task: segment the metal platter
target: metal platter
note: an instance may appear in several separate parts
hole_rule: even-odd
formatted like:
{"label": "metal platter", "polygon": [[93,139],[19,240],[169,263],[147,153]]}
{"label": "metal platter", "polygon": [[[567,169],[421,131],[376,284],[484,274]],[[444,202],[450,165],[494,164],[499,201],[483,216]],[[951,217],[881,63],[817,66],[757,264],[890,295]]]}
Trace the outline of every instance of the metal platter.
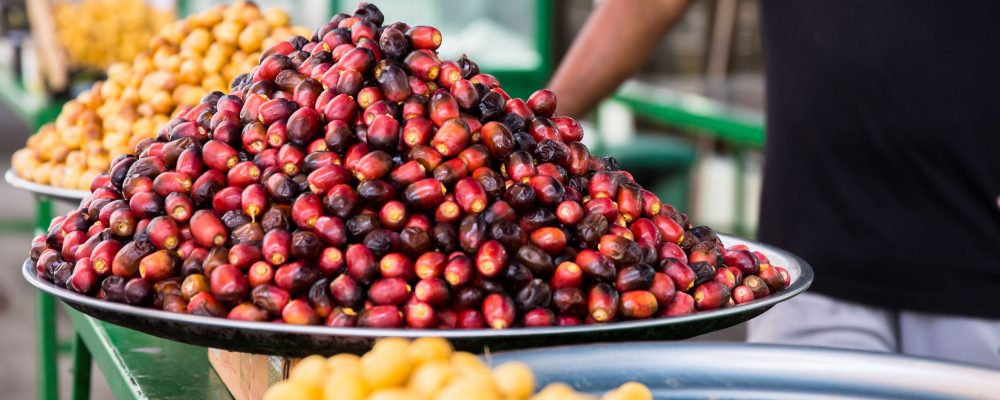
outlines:
{"label": "metal platter", "polygon": [[752,302],[728,308],[696,313],[684,316],[567,327],[518,328],[502,330],[481,329],[475,330],[431,330],[352,328],[338,328],[322,326],[299,326],[273,323],[240,321],[175,313],[100,300],[60,288],[37,277],[35,266],[28,259],[23,266],[23,276],[33,286],[55,296],[72,307],[94,318],[163,338],[201,346],[245,352],[287,356],[302,356],[310,354],[333,354],[342,352],[363,353],[380,337],[418,337],[431,336],[448,338],[459,349],[480,352],[486,347],[494,351],[583,343],[658,340],[680,340],[726,328],[754,318],[776,304],[789,299],[805,291],[813,279],[812,269],[798,257],[773,247],[728,236],[719,235],[727,246],[742,243],[766,254],[774,265],[785,267],[791,276],[791,285],[782,291]]}
{"label": "metal platter", "polygon": [[652,390],[656,399],[906,399],[945,399],[996,398],[1000,393],[1000,371],[959,364],[891,354],[792,346],[726,343],[617,343],[572,346],[494,353],[487,358],[495,365],[514,360],[527,363],[534,370],[538,388],[552,382],[564,382],[583,392],[602,394],[628,381],[642,382]]}
{"label": "metal platter", "polygon": [[53,199],[70,203],[78,203],[90,193],[84,190],[69,189],[40,184],[26,180],[17,175],[13,169],[8,169],[4,175],[5,181],[13,187],[49,197]]}

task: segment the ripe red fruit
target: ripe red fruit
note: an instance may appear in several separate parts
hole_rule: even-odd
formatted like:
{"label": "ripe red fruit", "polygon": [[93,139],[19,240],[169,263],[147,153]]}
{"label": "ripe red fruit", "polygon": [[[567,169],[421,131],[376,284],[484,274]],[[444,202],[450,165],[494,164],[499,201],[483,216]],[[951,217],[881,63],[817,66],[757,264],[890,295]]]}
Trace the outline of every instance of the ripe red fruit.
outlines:
{"label": "ripe red fruit", "polygon": [[473,177],[466,177],[459,180],[455,184],[455,199],[464,212],[471,214],[477,214],[483,211],[486,207],[488,200],[485,189]]}
{"label": "ripe red fruit", "polygon": [[254,263],[263,259],[261,249],[256,245],[245,243],[240,243],[232,246],[229,250],[228,259],[229,263],[242,270],[246,270]]}
{"label": "ripe red fruit", "polygon": [[152,219],[147,226],[146,230],[151,244],[158,249],[174,250],[179,244],[180,240],[180,230],[174,221],[164,216],[160,216]]}
{"label": "ripe red fruit", "polygon": [[375,180],[380,179],[388,174],[392,168],[392,156],[385,152],[377,150],[366,154],[359,159],[356,164],[350,167],[357,179],[361,181]]}
{"label": "ripe red fruit", "polygon": [[409,38],[413,48],[418,49],[435,50],[441,45],[442,39],[441,32],[436,28],[429,26],[414,26],[406,33]]}
{"label": "ripe red fruit", "polygon": [[178,172],[169,171],[159,174],[153,181],[153,189],[156,194],[162,197],[164,197],[172,193],[189,193],[192,186],[192,180],[188,175]]}
{"label": "ripe red fruit", "polygon": [[231,264],[224,264],[213,269],[210,278],[211,291],[214,297],[219,300],[225,302],[234,303],[242,301],[246,296],[249,291],[249,285],[244,274],[236,267]]}
{"label": "ripe red fruit", "polygon": [[416,276],[422,279],[437,277],[442,277],[445,272],[445,266],[449,261],[446,255],[440,252],[433,251],[431,252],[424,253],[416,259],[414,268]]}
{"label": "ripe red fruit", "polygon": [[357,322],[357,326],[361,327],[380,328],[398,328],[404,326],[404,321],[403,316],[396,305],[380,305],[363,310],[359,316]]}
{"label": "ripe red fruit", "polygon": [[403,63],[407,70],[414,76],[426,81],[432,81],[436,80],[440,72],[440,61],[434,52],[427,50],[422,50],[418,48],[418,50],[413,50],[404,58]]}
{"label": "ripe red fruit", "polygon": [[426,210],[435,208],[444,201],[445,191],[445,187],[438,181],[434,179],[428,178],[410,184],[404,191],[403,196],[407,203],[417,208]]}
{"label": "ripe red fruit", "polygon": [[262,241],[262,252],[264,259],[272,265],[277,266],[281,265],[288,261],[290,256],[291,236],[287,231],[278,229],[266,231]]}
{"label": "ripe red fruit", "polygon": [[394,150],[398,145],[400,138],[400,124],[396,119],[389,115],[378,115],[369,124],[366,138],[369,145],[372,149],[390,151]]}
{"label": "ripe red fruit", "polygon": [[446,121],[459,118],[460,114],[458,103],[451,94],[445,91],[441,91],[433,94],[430,99],[428,106],[428,112],[431,120],[435,126],[441,127]]}
{"label": "ripe red fruit", "polygon": [[212,208],[218,212],[223,213],[234,210],[238,210],[241,208],[242,196],[242,191],[240,188],[229,186],[231,187],[226,187],[216,192],[212,199]]}
{"label": "ripe red fruit", "polygon": [[373,282],[368,291],[368,299],[378,305],[400,305],[406,302],[410,296],[410,287],[402,278],[383,278]]}
{"label": "ripe red fruit", "polygon": [[200,246],[208,248],[224,244],[227,240],[228,233],[221,220],[211,210],[199,210],[194,213],[190,220],[191,229],[194,240]]}
{"label": "ripe red fruit", "polygon": [[200,292],[189,299],[186,309],[187,313],[195,315],[217,317],[223,317],[226,313],[225,309],[210,292]]}
{"label": "ripe red fruit", "polygon": [[77,260],[67,285],[68,288],[78,293],[85,294],[90,294],[96,291],[99,286],[99,276],[97,272],[93,267],[90,259],[85,257]]}
{"label": "ripe red fruit", "polygon": [[247,270],[247,279],[250,286],[255,288],[262,285],[273,283],[274,272],[274,268],[265,261],[257,261],[250,266]]}
{"label": "ripe red fruit", "polygon": [[695,305],[699,310],[709,310],[719,308],[726,304],[729,300],[731,291],[722,284],[716,281],[709,281],[699,285],[694,288],[693,297]]}
{"label": "ripe red fruit", "polygon": [[240,188],[244,188],[252,184],[258,183],[260,180],[261,171],[252,161],[245,161],[238,163],[230,169],[227,175],[227,181],[230,186]]}
{"label": "ripe red fruit", "polygon": [[527,100],[527,105],[531,108],[535,115],[543,117],[551,117],[556,109],[556,95],[551,90],[545,89],[541,89],[534,92]]}
{"label": "ripe red fruit", "polygon": [[649,290],[656,298],[660,308],[666,307],[673,299],[676,293],[676,289],[673,280],[668,275],[658,272],[654,274],[652,286]]}
{"label": "ripe red fruit", "polygon": [[508,256],[505,248],[498,240],[488,240],[480,245],[476,257],[476,269],[482,276],[489,277],[494,277],[501,273],[506,268],[508,261]]}
{"label": "ripe red fruit", "polygon": [[374,280],[378,273],[379,269],[375,256],[369,248],[360,244],[355,244],[348,247],[346,252],[347,266],[347,274],[355,280],[361,283],[369,283]]}
{"label": "ripe red fruit", "polygon": [[643,290],[627,291],[621,295],[621,310],[624,317],[636,319],[648,318],[654,315],[658,310],[658,301],[654,294],[649,291]]}
{"label": "ripe red fruit", "polygon": [[512,326],[516,316],[516,309],[513,300],[508,296],[502,293],[491,293],[483,299],[482,312],[483,318],[489,327],[496,329],[504,329]]}
{"label": "ripe red fruit", "polygon": [[746,286],[740,285],[732,288],[732,297],[733,301],[737,304],[742,304],[750,302],[756,299],[755,298],[753,291]]}
{"label": "ripe red fruit", "polygon": [[776,268],[768,264],[761,265],[761,267],[758,275],[767,285],[772,292],[786,288],[785,279]]}
{"label": "ripe red fruit", "polygon": [[289,302],[281,311],[282,320],[286,323],[293,325],[318,325],[321,321],[320,317],[308,302],[304,300],[297,299]]}
{"label": "ripe red fruit", "polygon": [[535,230],[530,234],[530,239],[533,244],[550,254],[555,255],[560,254],[566,248],[567,242],[567,238],[564,231],[561,229],[553,227],[544,227]]}
{"label": "ripe red fruit", "polygon": [[471,134],[469,128],[463,120],[454,118],[441,122],[440,127],[434,135],[431,141],[431,145],[442,155],[446,157],[450,157],[457,156],[461,151],[467,147],[471,139]]}
{"label": "ripe red fruit", "polygon": [[590,318],[599,323],[612,321],[615,317],[619,308],[620,298],[618,292],[613,289],[610,285],[603,283],[596,283],[590,290],[588,294],[588,314]]}
{"label": "ripe red fruit", "polygon": [[407,257],[400,253],[389,253],[382,257],[379,263],[380,275],[385,278],[399,278],[408,281],[415,277],[414,263]]}
{"label": "ripe red fruit", "polygon": [[229,145],[220,141],[210,140],[203,145],[202,150],[202,156],[204,164],[209,168],[225,172],[237,164],[239,160],[236,150]]}
{"label": "ripe red fruit", "polygon": [[468,283],[472,280],[476,270],[471,259],[462,253],[447,260],[443,271],[445,280],[453,287],[457,287],[462,286]]}
{"label": "ripe red fruit", "polygon": [[660,261],[660,268],[662,272],[669,276],[674,281],[675,287],[682,291],[686,291],[693,287],[697,277],[692,269],[688,265],[681,261],[676,259],[665,259]]}
{"label": "ripe red fruit", "polygon": [[[578,142],[583,139],[583,128],[575,119],[565,116],[551,117],[551,120],[556,126],[559,132],[560,137],[565,143]],[[530,104],[531,98],[530,97],[529,102]]]}
{"label": "ripe red fruit", "polygon": [[684,292],[677,292],[673,300],[661,311],[660,316],[670,317],[671,316],[679,316],[693,313],[695,310],[694,300],[692,296]]}
{"label": "ripe red fruit", "polygon": [[323,215],[323,204],[321,196],[311,193],[303,193],[295,200],[292,206],[292,218],[296,225],[305,229],[312,229],[315,225],[319,217]]}
{"label": "ripe red fruit", "polygon": [[407,304],[404,308],[406,324],[408,327],[416,329],[430,329],[436,327],[438,323],[436,312],[432,306],[426,303],[420,302],[415,302]]}

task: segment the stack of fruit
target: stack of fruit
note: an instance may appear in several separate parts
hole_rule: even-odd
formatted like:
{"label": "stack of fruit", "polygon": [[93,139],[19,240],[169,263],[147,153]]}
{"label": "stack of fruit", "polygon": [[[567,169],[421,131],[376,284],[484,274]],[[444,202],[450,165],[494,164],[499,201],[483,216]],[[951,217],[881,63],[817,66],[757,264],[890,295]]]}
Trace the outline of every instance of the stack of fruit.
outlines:
{"label": "stack of fruit", "polygon": [[117,63],[108,68],[108,80],[95,83],[93,87],[67,103],[54,123],[43,126],[38,133],[28,139],[27,146],[14,154],[12,163],[17,175],[37,183],[68,188],[87,189],[95,176],[108,170],[111,160],[120,155],[130,153],[138,141],[154,137],[157,129],[179,113],[197,105],[205,94],[216,90],[227,91],[229,82],[237,75],[254,67],[258,61],[262,49],[307,31],[301,28],[290,28],[288,14],[276,9],[261,13],[253,3],[238,2],[228,6],[219,6],[168,25],[156,36],[149,40],[149,48],[135,57],[131,64]]}
{"label": "stack of fruit", "polygon": [[[535,375],[527,365],[517,362],[504,363],[492,369],[473,354],[453,351],[449,343],[443,339],[427,338],[411,342],[401,339],[384,339],[377,342],[372,350],[360,357],[349,354],[342,354],[331,357],[311,356],[300,361],[290,372],[289,379],[272,386],[264,396],[265,400],[300,400],[323,399],[354,400],[394,400],[417,399],[454,400],[577,400],[598,399],[594,396],[577,393],[569,386],[561,383],[551,383],[535,394]],[[629,382],[603,396],[600,400],[652,400],[652,394],[646,386],[635,382]]]}
{"label": "stack of fruit", "polygon": [[143,0],[84,0],[80,1],[59,1],[54,6],[57,33],[61,44],[68,54],[71,62],[76,66],[97,70],[103,70],[113,63],[130,60],[146,47],[153,35],[175,18],[172,11],[156,9]]}
{"label": "stack of fruit", "polygon": [[118,156],[107,175],[96,177],[79,209],[53,220],[48,234],[36,237],[31,253],[41,279],[110,301],[157,307],[169,311],[245,320],[372,327],[457,328],[570,325],[679,315],[731,306],[760,298],[789,285],[788,271],[770,265],[766,256],[741,246],[725,248],[711,228],[690,226],[687,217],[642,188],[610,158],[594,157],[580,141],[584,132],[573,118],[553,115],[557,97],[542,89],[526,100],[509,98],[495,78],[480,72],[472,60],[440,61],[435,52],[442,40],[438,29],[399,22],[384,26],[381,12],[364,2],[353,15],[340,14],[315,32],[312,41],[298,36],[267,49],[258,67],[234,80],[232,94],[214,93],[136,146],[137,156]]}

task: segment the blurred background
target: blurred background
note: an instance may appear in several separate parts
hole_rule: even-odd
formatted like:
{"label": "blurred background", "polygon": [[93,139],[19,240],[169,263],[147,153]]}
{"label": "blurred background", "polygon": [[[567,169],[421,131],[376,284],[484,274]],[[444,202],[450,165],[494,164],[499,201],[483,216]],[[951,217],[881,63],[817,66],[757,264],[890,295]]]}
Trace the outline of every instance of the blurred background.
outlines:
{"label": "blurred background", "polygon": [[[639,74],[585,120],[585,143],[598,153],[611,154],[647,188],[689,214],[694,223],[752,238],[756,225],[762,160],[764,103],[757,0],[707,0],[694,3],[684,18],[662,42]],[[30,179],[58,186],[82,186],[114,153],[113,136],[123,147],[138,134],[105,135],[99,149],[87,150],[88,133],[60,128],[57,118],[67,101],[87,91],[126,96],[129,86],[94,85],[95,80],[128,81],[113,64],[145,59],[149,69],[176,59],[148,52],[157,35],[173,21],[227,2],[204,0],[175,1],[109,0],[1,0],[0,13],[0,168],[10,170],[12,157]],[[440,51],[442,59],[457,59],[463,52],[500,80],[512,95],[524,97],[545,84],[597,1],[591,0],[374,0],[390,21],[439,26],[445,39]],[[30,241],[38,205],[31,195],[5,184],[0,186],[0,251],[6,265],[0,283],[0,384],[4,399],[34,398],[36,338],[34,292],[21,278],[19,269]],[[164,83],[144,93],[153,71],[136,88],[137,96],[168,108],[199,98],[205,91],[228,87],[228,79],[257,62],[238,34],[260,26],[260,35],[280,35],[290,30],[273,28],[288,23],[266,13],[263,20],[227,31],[223,28],[205,30],[217,38],[232,34],[232,49],[213,48],[190,38],[191,46],[179,50],[180,57],[200,57],[201,65],[178,64],[174,69],[194,74],[188,81]],[[257,1],[261,9],[280,8],[290,16],[291,25],[316,29],[337,11],[352,12],[357,2],[340,0]],[[135,113],[125,131],[153,131],[169,114],[156,109],[95,108],[96,115]],[[743,340],[743,329],[739,326],[698,339],[711,340]],[[89,103],[78,99],[63,114],[74,114],[73,126],[81,126]],[[112,396],[95,368],[94,399]],[[62,334],[70,330],[68,322],[60,320]],[[66,212],[69,206],[55,204],[56,212]],[[66,146],[67,140],[85,142]]]}

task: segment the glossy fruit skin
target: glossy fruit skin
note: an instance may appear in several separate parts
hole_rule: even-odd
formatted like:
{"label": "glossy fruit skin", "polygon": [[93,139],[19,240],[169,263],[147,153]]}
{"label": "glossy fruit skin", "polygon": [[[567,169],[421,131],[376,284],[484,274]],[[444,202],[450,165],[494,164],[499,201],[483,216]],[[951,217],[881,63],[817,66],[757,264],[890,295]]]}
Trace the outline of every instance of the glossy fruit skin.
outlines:
{"label": "glossy fruit skin", "polygon": [[301,261],[297,261],[282,265],[276,269],[274,279],[275,284],[279,287],[293,294],[301,294],[306,292],[309,288],[319,277],[319,269],[311,264],[307,264]]}
{"label": "glossy fruit skin", "polygon": [[403,196],[407,203],[417,208],[426,210],[435,208],[444,201],[445,191],[445,187],[438,181],[434,179],[428,178],[420,180],[409,185],[404,192]]}
{"label": "glossy fruit skin", "polygon": [[453,287],[459,287],[470,283],[476,270],[474,266],[474,262],[468,257],[463,254],[448,259],[443,271],[445,280]]}
{"label": "glossy fruit skin", "polygon": [[696,311],[693,297],[685,292],[677,292],[673,300],[660,312],[660,316],[665,317],[688,315]]}
{"label": "glossy fruit skin", "polygon": [[557,266],[550,282],[551,286],[556,290],[566,288],[578,288],[582,286],[584,279],[584,273],[581,267],[575,263],[570,261],[566,261]]}
{"label": "glossy fruit skin", "polygon": [[638,290],[649,290],[653,284],[655,274],[655,270],[650,266],[643,264],[638,264],[632,266],[626,267],[618,271],[615,282],[615,288],[621,293]]}
{"label": "glossy fruit skin", "polygon": [[528,107],[530,107],[535,115],[543,117],[551,117],[555,111],[556,105],[556,95],[550,90],[546,89],[542,89],[535,92],[528,98],[527,103]]}
{"label": "glossy fruit skin", "polygon": [[768,264],[765,264],[761,266],[758,276],[764,281],[771,292],[775,292],[784,289],[786,286],[785,279],[776,268]]}
{"label": "glossy fruit skin", "polygon": [[532,232],[530,236],[531,242],[548,253],[553,255],[561,253],[566,248],[567,242],[567,237],[563,230],[553,227],[543,227]]}
{"label": "glossy fruit skin", "polygon": [[431,305],[421,302],[413,302],[404,306],[404,314],[406,326],[416,329],[430,329],[436,327],[438,324],[438,320],[437,313]]}
{"label": "glossy fruit skin", "polygon": [[660,272],[654,274],[652,285],[649,290],[656,298],[658,304],[661,309],[667,306],[673,299],[677,292],[673,279],[669,276]]}
{"label": "glossy fruit skin", "polygon": [[589,249],[585,249],[578,252],[574,262],[584,271],[585,276],[591,279],[602,282],[613,282],[617,274],[616,268],[611,260],[599,252]]}
{"label": "glossy fruit skin", "polygon": [[140,261],[155,250],[148,242],[142,241],[134,241],[126,244],[121,248],[115,256],[111,264],[111,273],[117,276],[125,278],[131,278],[139,275]]}
{"label": "glossy fruit skin", "polygon": [[654,294],[645,290],[637,290],[621,293],[621,312],[624,317],[635,319],[643,319],[651,317],[658,311],[659,305],[658,300]]}
{"label": "glossy fruit skin", "polygon": [[139,276],[151,282],[158,282],[174,275],[178,266],[178,261],[174,254],[166,250],[158,250],[142,258],[139,263]]}
{"label": "glossy fruit skin", "polygon": [[402,278],[383,278],[373,282],[370,287],[368,293],[368,298],[374,303],[380,305],[400,305],[406,302],[410,298],[411,287]]}
{"label": "glossy fruit skin", "polygon": [[523,312],[534,309],[541,308],[547,308],[551,304],[552,296],[552,292],[548,284],[541,279],[532,279],[524,284],[516,293],[514,299],[519,311]]}
{"label": "glossy fruit skin", "polygon": [[224,306],[220,304],[210,292],[202,292],[189,299],[187,307],[187,312],[194,315],[218,317],[223,317],[226,313]]}
{"label": "glossy fruit skin", "polygon": [[467,124],[460,119],[454,118],[443,121],[437,131],[433,136],[430,143],[432,147],[445,157],[452,157],[456,156],[467,147],[471,139],[471,133]]}
{"label": "glossy fruit skin", "polygon": [[210,276],[211,291],[215,298],[222,302],[237,303],[243,300],[249,292],[249,284],[246,279],[244,274],[237,268],[231,264],[225,264],[214,269]]}
{"label": "glossy fruit skin", "polygon": [[442,39],[441,32],[436,28],[428,26],[413,26],[407,33],[414,48],[418,49],[435,50],[441,45]]}
{"label": "glossy fruit skin", "polygon": [[755,300],[755,296],[752,290],[746,286],[740,285],[732,288],[732,297],[733,301],[737,304],[744,304]]}
{"label": "glossy fruit skin", "polygon": [[378,273],[379,269],[375,255],[368,247],[359,244],[349,245],[346,252],[347,266],[347,274],[359,282],[367,284],[373,281]]}
{"label": "glossy fruit skin", "polygon": [[504,329],[512,326],[516,317],[516,308],[512,299],[507,295],[500,293],[491,293],[484,298],[482,308],[482,312],[483,318],[489,327],[495,329]]}
{"label": "glossy fruit skin", "polygon": [[679,291],[686,291],[693,287],[697,278],[693,270],[688,265],[677,259],[663,259],[660,264],[660,270],[667,275],[674,281],[675,287],[679,289]]}
{"label": "glossy fruit skin", "polygon": [[220,219],[215,214],[210,211],[204,210],[199,210],[192,215],[190,222],[192,229],[192,233],[197,244],[200,246],[208,248],[224,244],[228,235],[225,227]]}
{"label": "glossy fruit skin", "polygon": [[588,316],[598,323],[613,321],[616,315],[617,315],[620,303],[620,297],[619,293],[606,283],[598,283],[592,286],[588,294]]}
{"label": "glossy fruit skin", "polygon": [[299,299],[296,299],[291,301],[283,308],[281,313],[282,319],[285,323],[295,325],[318,325],[321,321],[320,317],[307,301]]}
{"label": "glossy fruit skin", "polygon": [[363,310],[358,317],[357,326],[361,327],[382,328],[398,328],[404,326],[405,322],[402,314],[396,306],[388,305],[376,306]]}
{"label": "glossy fruit skin", "polygon": [[729,268],[718,268],[714,280],[720,283],[728,289],[731,290],[738,284],[736,277]]}
{"label": "glossy fruit skin", "polygon": [[488,240],[479,246],[475,262],[477,271],[484,277],[493,277],[499,275],[507,265],[508,261],[508,257],[506,249],[499,241],[493,240]]}
{"label": "glossy fruit skin", "polygon": [[694,287],[693,296],[696,308],[700,310],[709,310],[723,307],[730,298],[730,291],[722,284],[716,281],[709,281]]}

